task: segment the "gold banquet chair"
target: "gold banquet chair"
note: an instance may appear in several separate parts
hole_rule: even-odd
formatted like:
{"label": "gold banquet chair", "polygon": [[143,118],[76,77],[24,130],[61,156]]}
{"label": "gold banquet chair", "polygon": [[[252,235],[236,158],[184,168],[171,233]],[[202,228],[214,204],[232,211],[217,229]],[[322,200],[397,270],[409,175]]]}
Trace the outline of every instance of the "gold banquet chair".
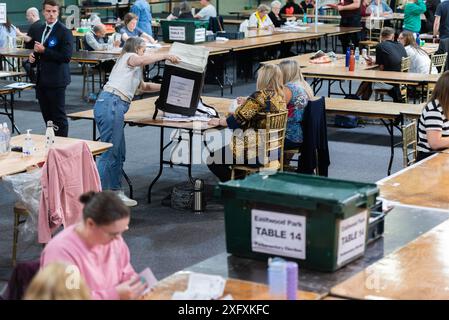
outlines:
{"label": "gold banquet chair", "polygon": [[[265,127],[257,130],[263,130],[263,133],[256,132],[256,136],[258,140],[264,140],[262,141],[258,141],[258,148],[260,143],[264,143],[263,155],[264,159],[262,160],[263,165],[259,167],[254,167],[247,165],[232,165],[231,179],[234,180],[236,171],[242,171],[248,174],[264,170],[277,171],[283,171],[284,144],[286,129],[288,111],[284,111],[277,113],[259,113],[258,117],[265,117]],[[275,160],[270,158],[273,153],[277,153],[278,155]],[[234,147],[236,145],[235,136],[233,136]]]}
{"label": "gold banquet chair", "polygon": [[417,134],[417,120],[412,120],[407,123],[401,126],[402,138],[403,163],[403,167],[407,167],[416,162],[417,156],[417,145],[418,141]]}

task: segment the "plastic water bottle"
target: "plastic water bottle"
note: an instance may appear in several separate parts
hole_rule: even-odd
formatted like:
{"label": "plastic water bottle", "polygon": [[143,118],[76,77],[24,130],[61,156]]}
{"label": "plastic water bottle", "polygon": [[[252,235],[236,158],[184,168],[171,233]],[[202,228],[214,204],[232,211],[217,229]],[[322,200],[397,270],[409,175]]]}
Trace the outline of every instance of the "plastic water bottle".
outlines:
{"label": "plastic water bottle", "polygon": [[287,269],[285,260],[278,258],[269,259],[268,264],[268,274],[269,292],[272,299],[286,299],[287,295]]}
{"label": "plastic water bottle", "polygon": [[416,33],[416,42],[419,47],[420,45],[420,34],[418,33]]}
{"label": "plastic water bottle", "polygon": [[356,47],[355,50],[355,63],[358,64],[360,63],[360,52],[358,47]]}
{"label": "plastic water bottle", "polygon": [[48,121],[47,123],[46,136],[45,153],[47,154],[49,150],[53,145],[55,140],[55,135],[52,121]]}
{"label": "plastic water bottle", "polygon": [[350,47],[348,46],[346,51],[345,64],[346,70],[349,70],[349,65],[350,61],[351,51]]}
{"label": "plastic water bottle", "polygon": [[303,23],[306,24],[308,23],[308,20],[306,12],[304,12],[303,19]]}
{"label": "plastic water bottle", "polygon": [[0,155],[2,155],[6,154],[6,138],[3,131],[3,126],[0,122]]}
{"label": "plastic water bottle", "polygon": [[23,156],[27,157],[32,155],[34,152],[34,143],[30,134],[31,129],[27,129],[27,133],[25,139],[24,145],[22,151],[23,149]]}
{"label": "plastic water bottle", "polygon": [[10,151],[10,147],[11,133],[6,122],[4,122],[3,125],[3,133],[5,138],[6,144],[6,152],[8,152]]}
{"label": "plastic water bottle", "polygon": [[289,261],[286,266],[287,270],[287,299],[290,300],[297,300],[298,277],[298,264],[294,262]]}

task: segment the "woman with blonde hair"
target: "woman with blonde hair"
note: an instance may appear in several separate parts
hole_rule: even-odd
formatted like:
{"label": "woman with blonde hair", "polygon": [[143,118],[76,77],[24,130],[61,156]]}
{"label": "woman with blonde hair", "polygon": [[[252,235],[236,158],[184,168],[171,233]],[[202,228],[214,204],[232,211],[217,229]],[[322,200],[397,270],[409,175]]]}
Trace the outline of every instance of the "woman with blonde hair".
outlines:
{"label": "woman with blonde hair", "polygon": [[[233,114],[226,118],[214,118],[209,121],[209,125],[227,127],[234,130],[230,145],[224,147],[212,153],[207,162],[209,168],[222,182],[227,181],[231,178],[232,164],[238,164],[253,165],[257,167],[261,165],[257,157],[258,149],[257,138],[254,129],[263,128],[264,124],[264,118],[258,116],[259,113],[276,113],[286,110],[286,106],[282,82],[282,73],[280,69],[277,65],[268,64],[259,69],[256,86],[257,90],[246,99],[239,99],[239,105]],[[229,159],[231,163],[225,161]]]}
{"label": "woman with blonde hair", "polygon": [[304,109],[308,103],[313,97],[313,92],[310,86],[304,79],[301,72],[299,63],[295,60],[289,60],[291,59],[280,62],[279,66],[283,74],[284,94],[287,105],[288,113],[287,127],[284,148],[287,149],[293,149],[298,148],[302,144],[303,138],[301,123],[303,118]]}
{"label": "woman with blonde hair", "polygon": [[423,110],[420,118],[418,122],[418,147],[417,145],[418,155],[417,160],[419,161],[443,149],[449,148],[449,89],[449,71],[445,71],[439,78],[432,93],[432,97]]}
{"label": "woman with blonde hair", "polygon": [[91,300],[90,291],[78,270],[75,266],[70,266],[66,264],[56,262],[48,265],[37,273],[28,287],[23,300]]}

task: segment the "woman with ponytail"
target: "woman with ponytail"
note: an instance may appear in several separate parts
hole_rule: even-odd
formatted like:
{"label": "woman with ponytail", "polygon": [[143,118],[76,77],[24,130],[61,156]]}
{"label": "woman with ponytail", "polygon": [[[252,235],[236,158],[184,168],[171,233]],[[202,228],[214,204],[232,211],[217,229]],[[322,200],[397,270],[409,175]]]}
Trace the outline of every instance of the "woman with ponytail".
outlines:
{"label": "woman with ponytail", "polygon": [[130,220],[130,211],[113,191],[104,191],[99,193],[91,192],[83,194],[79,200],[85,205],[83,211],[83,220],[79,223],[66,228],[54,237],[47,245],[41,254],[41,268],[55,262],[64,263],[71,267],[74,276],[73,280],[76,282],[76,274],[85,279],[87,285],[91,291],[92,299],[138,299],[147,287],[141,282],[130,262],[130,254],[129,249],[122,237],[123,232],[127,231]]}

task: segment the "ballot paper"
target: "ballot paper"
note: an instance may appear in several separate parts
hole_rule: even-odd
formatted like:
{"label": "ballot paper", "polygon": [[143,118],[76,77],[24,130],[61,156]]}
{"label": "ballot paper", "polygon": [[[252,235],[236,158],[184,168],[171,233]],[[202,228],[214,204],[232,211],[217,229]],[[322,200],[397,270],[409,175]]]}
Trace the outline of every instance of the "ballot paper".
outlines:
{"label": "ballot paper", "polygon": [[189,276],[188,286],[186,291],[182,292],[177,291],[173,294],[172,299],[175,300],[207,300],[216,299],[220,298],[223,294],[226,283],[226,281],[223,277],[219,276],[203,274],[199,273],[191,273]]}
{"label": "ballot paper", "polygon": [[150,268],[146,267],[148,268],[144,269],[140,274],[139,272],[139,276],[142,282],[144,282],[148,284],[148,288],[142,293],[144,294],[148,293],[157,283],[158,282]]}
{"label": "ballot paper", "polygon": [[165,64],[188,70],[195,72],[202,73],[205,71],[209,55],[209,51],[206,47],[194,45],[190,45],[178,42],[174,42],[169,50],[169,54],[178,56],[181,60],[178,64],[174,64],[167,60]]}
{"label": "ballot paper", "polygon": [[31,83],[17,82],[18,83],[14,83],[10,84],[4,86],[8,88],[18,89],[22,89],[35,86]]}
{"label": "ballot paper", "polygon": [[161,48],[162,46],[161,44],[157,43],[147,43],[146,46],[148,48]]}

